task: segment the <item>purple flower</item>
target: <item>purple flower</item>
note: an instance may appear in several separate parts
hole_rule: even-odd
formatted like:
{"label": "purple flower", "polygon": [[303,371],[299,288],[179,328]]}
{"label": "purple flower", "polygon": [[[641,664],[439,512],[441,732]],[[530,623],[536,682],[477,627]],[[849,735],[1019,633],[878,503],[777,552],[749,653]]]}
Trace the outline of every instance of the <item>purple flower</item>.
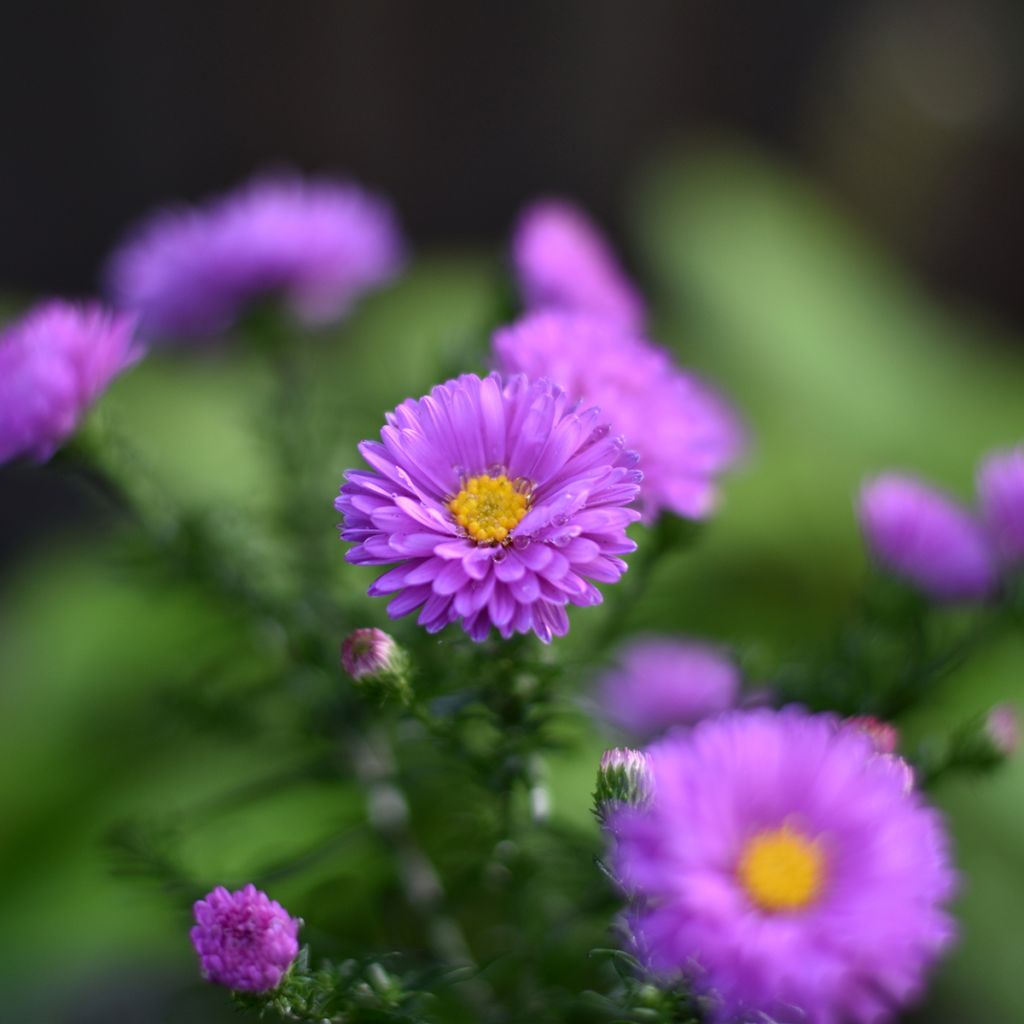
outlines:
{"label": "purple flower", "polygon": [[194,904],[195,925],[190,932],[191,941],[198,955],[203,976],[209,981],[238,991],[261,992],[276,988],[298,954],[298,932],[301,922],[290,916],[278,902],[270,900],[263,892],[249,884],[234,893],[219,886]]}
{"label": "purple flower", "polygon": [[674,725],[690,725],[705,717],[720,713],[735,705],[740,689],[740,674],[734,663],[719,650],[706,643],[667,638],[643,638],[632,643],[619,654],[616,666],[599,681],[598,702],[603,716],[631,734],[641,737],[650,737],[666,731]]}
{"label": "purple flower", "polygon": [[21,455],[43,462],[73,434],[86,412],[117,374],[139,358],[141,351],[134,342],[134,320],[131,316],[111,314],[95,304],[81,305],[55,300],[39,304],[0,334],[0,464]]}
{"label": "purple flower", "polygon": [[370,587],[371,596],[395,594],[387,610],[394,619],[420,608],[419,623],[432,633],[457,620],[474,640],[484,640],[493,625],[503,637],[533,631],[545,642],[568,631],[566,604],[593,605],[603,598],[593,582],[615,582],[627,568],[620,555],[636,549],[625,528],[640,515],[628,506],[638,495],[640,477],[635,453],[624,450],[623,439],[611,435],[596,408],[579,409],[564,392],[545,381],[531,382],[519,374],[504,382],[496,373],[484,379],[467,374],[434,388],[428,397],[403,402],[388,417],[379,442],[365,441],[359,449],[372,471],[350,471],[335,506],[342,514],[341,537],[353,544],[346,557],[355,564],[398,564]]}
{"label": "purple flower", "polygon": [[743,432],[735,415],[724,400],[695,377],[677,368],[666,351],[593,316],[540,312],[496,332],[493,343],[499,369],[506,373],[523,372],[533,378],[548,377],[576,398],[600,407],[614,426],[641,455],[644,468],[642,501],[644,521],[652,521],[664,509],[692,518],[701,518],[711,512],[716,500],[715,476],[730,466],[740,455],[744,446]]}
{"label": "purple flower", "polygon": [[588,312],[615,323],[628,330],[643,330],[646,319],[645,305],[639,293],[623,271],[607,241],[583,211],[567,201],[550,199],[536,202],[524,210],[515,229],[512,245],[512,258],[525,304],[529,310],[549,309]]}
{"label": "purple flower", "polygon": [[307,322],[326,322],[342,315],[362,292],[384,283],[396,274],[403,260],[403,242],[390,205],[352,184],[285,174],[257,178],[230,193],[196,206],[161,211],[136,227],[112,256],[106,273],[111,292],[121,307],[138,311],[144,331],[162,337],[211,335],[228,327],[248,303],[268,295],[281,295],[296,315]]}
{"label": "purple flower", "polygon": [[941,492],[912,477],[889,473],[870,480],[861,490],[858,510],[861,527],[867,544],[876,561],[886,570],[910,583],[934,600],[944,602],[985,599],[994,591],[998,580],[994,555],[980,524],[963,508]]}
{"label": "purple flower", "polygon": [[812,716],[793,708],[729,713],[669,737],[649,750],[655,794],[648,810],[620,809],[613,817],[614,871],[638,901],[631,917],[637,951],[658,974],[685,974],[698,991],[710,997],[716,1019],[799,1021],[809,1024],[864,1024],[886,1020],[921,991],[925,971],[953,939],[953,924],[943,908],[956,884],[941,820],[906,783],[906,775],[891,757],[877,756],[868,738],[825,715]]}
{"label": "purple flower", "polygon": [[1008,564],[1014,565],[1024,562],[1024,446],[1009,451],[992,454],[983,463],[978,476],[978,491],[983,521],[999,552]]}

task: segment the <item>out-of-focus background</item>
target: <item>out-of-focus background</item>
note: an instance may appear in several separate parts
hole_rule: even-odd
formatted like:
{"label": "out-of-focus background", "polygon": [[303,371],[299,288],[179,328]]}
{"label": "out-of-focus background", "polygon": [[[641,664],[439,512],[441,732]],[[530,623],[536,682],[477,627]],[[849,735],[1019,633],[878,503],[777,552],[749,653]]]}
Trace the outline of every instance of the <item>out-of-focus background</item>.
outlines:
{"label": "out-of-focus background", "polygon": [[[322,403],[347,411],[324,482],[323,531],[334,531],[330,500],[358,439],[376,430],[383,410],[433,384],[439,369],[478,369],[488,330],[512,309],[501,249],[519,206],[540,193],[575,196],[604,223],[656,309],[655,336],[733,395],[751,424],[755,447],[696,551],[660,566],[634,625],[723,638],[778,664],[819,651],[848,608],[865,569],[850,502],[864,474],[890,465],[915,468],[967,499],[981,452],[1024,439],[1023,9],[1011,0],[898,0],[770,5],[689,2],[520,4],[276,2],[12,3],[0,17],[0,296],[11,312],[36,293],[93,293],[105,254],[128,223],[156,204],[218,192],[268,164],[352,175],[392,196],[417,250],[410,272],[387,292],[370,297],[317,355]],[[246,812],[219,809],[224,793],[288,771],[296,753],[263,724],[221,722],[210,708],[229,691],[255,684],[260,667],[239,661],[230,610],[203,604],[185,584],[155,580],[145,593],[106,557],[115,505],[93,482],[48,469],[5,467],[0,474],[0,1016],[13,1021],[213,1021],[234,1019],[222,994],[197,986],[185,915],[170,894],[132,873],[112,835],[128,821],[164,822],[199,806],[178,846],[197,875],[240,879],[345,834],[302,878],[281,875],[273,893],[308,919],[308,937],[328,947],[339,936],[380,944],[377,922],[394,889],[356,823],[360,798],[331,779],[266,789]],[[118,383],[107,399],[162,479],[187,504],[210,504],[246,520],[264,501],[258,428],[267,382],[257,359],[217,353],[154,357]],[[950,783],[936,797],[949,814],[967,882],[959,900],[963,937],[916,1020],[1009,1024],[1024,1018],[1018,921],[1024,918],[1024,767],[1017,763],[994,781]],[[1024,641],[1007,636],[946,682],[906,729],[913,734],[1024,692]],[[575,749],[554,765],[555,811],[567,829],[586,830],[593,765],[607,738],[579,725]],[[423,825],[443,861],[458,825]],[[339,576],[346,572],[339,543],[332,550]]]}

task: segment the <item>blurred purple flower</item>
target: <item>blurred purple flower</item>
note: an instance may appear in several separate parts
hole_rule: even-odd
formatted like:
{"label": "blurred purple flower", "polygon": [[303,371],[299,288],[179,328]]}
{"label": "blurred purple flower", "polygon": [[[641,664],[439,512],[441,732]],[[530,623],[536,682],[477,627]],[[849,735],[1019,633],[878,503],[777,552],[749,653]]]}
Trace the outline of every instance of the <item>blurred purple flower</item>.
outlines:
{"label": "blurred purple flower", "polygon": [[139,312],[143,331],[158,337],[206,336],[228,328],[248,303],[269,295],[280,295],[300,319],[314,323],[330,321],[344,314],[360,294],[393,278],[400,269],[405,247],[391,205],[353,184],[287,174],[255,178],[234,191],[194,207],[175,208],[156,213],[135,228],[112,255],[106,272],[110,290],[120,307]]}
{"label": "blurred purple flower", "polygon": [[709,644],[678,639],[650,637],[636,640],[618,654],[616,667],[606,673],[598,683],[598,703],[602,716],[637,737],[650,737],[664,732],[676,725],[690,725],[705,717],[720,713],[734,706],[739,695],[740,675],[738,668],[725,654]]}
{"label": "blurred purple flower", "polygon": [[646,319],[645,303],[620,266],[611,247],[596,226],[582,210],[566,200],[548,199],[535,202],[524,210],[515,229],[512,244],[512,259],[527,310],[552,309],[593,313],[628,330],[643,331]]}
{"label": "blurred purple flower", "polygon": [[612,423],[641,454],[644,470],[642,508],[645,521],[653,521],[664,508],[685,517],[700,518],[710,513],[717,499],[715,477],[734,463],[741,455],[746,441],[738,417],[726,401],[696,377],[678,368],[665,350],[593,316],[558,313],[536,313],[495,332],[493,345],[499,369],[506,373],[522,372],[533,378],[548,378],[567,390],[572,397],[600,407]]}
{"label": "blurred purple flower", "polygon": [[858,505],[860,524],[870,551],[881,567],[910,583],[936,601],[945,602],[986,599],[995,590],[998,580],[994,554],[981,526],[968,511],[941,492],[912,477],[889,473],[868,481],[861,489]]}
{"label": "blurred purple flower", "polygon": [[199,959],[203,976],[209,981],[238,991],[261,992],[276,988],[298,954],[298,932],[301,922],[290,916],[278,902],[270,900],[266,895],[250,884],[233,893],[219,886],[194,904],[195,925],[189,934]]}
{"label": "blurred purple flower", "polygon": [[373,470],[348,472],[335,506],[342,515],[341,537],[353,544],[346,557],[355,564],[398,564],[370,587],[371,596],[395,594],[387,610],[394,619],[420,608],[419,623],[432,633],[457,620],[474,640],[483,641],[493,625],[503,637],[534,631],[545,643],[568,630],[566,604],[595,605],[603,599],[593,582],[616,582],[627,567],[619,556],[635,549],[625,530],[640,515],[628,506],[637,498],[640,478],[636,453],[624,450],[623,439],[611,435],[597,408],[578,409],[564,392],[545,381],[531,382],[521,374],[505,381],[495,374],[484,379],[468,374],[436,387],[425,398],[405,401],[389,414],[379,442],[365,441],[359,450]]}
{"label": "blurred purple flower", "polygon": [[142,353],[134,338],[134,317],[112,314],[96,304],[79,305],[53,299],[36,306],[0,334],[0,464],[21,455],[43,462],[73,434],[87,411],[117,374],[137,360]]}
{"label": "blurred purple flower", "polygon": [[613,869],[627,891],[640,899],[630,918],[638,954],[662,975],[684,974],[709,999],[715,1020],[799,1020],[808,1024],[876,1024],[893,1016],[920,992],[926,970],[952,941],[955,927],[943,907],[956,885],[941,818],[906,786],[906,775],[892,758],[877,755],[867,737],[827,716],[788,710],[734,712],[701,723],[690,733],[676,733],[649,749],[655,792],[649,809],[622,808],[612,815]]}
{"label": "blurred purple flower", "polygon": [[978,476],[978,492],[983,520],[1000,554],[1008,564],[1014,565],[1024,562],[1024,446],[989,455],[983,463]]}

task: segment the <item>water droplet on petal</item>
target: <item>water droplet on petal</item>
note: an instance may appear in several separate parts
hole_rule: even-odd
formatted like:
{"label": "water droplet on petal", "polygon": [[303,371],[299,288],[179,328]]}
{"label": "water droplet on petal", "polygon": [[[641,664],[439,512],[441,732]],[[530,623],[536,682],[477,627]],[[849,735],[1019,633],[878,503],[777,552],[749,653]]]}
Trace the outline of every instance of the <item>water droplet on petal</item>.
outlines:
{"label": "water droplet on petal", "polygon": [[552,518],[553,525],[561,527],[567,525],[569,521],[569,516],[563,513],[559,513]]}
{"label": "water droplet on petal", "polygon": [[513,547],[519,550],[523,550],[529,546],[533,537],[528,534],[517,534],[513,536],[512,541]]}
{"label": "water droplet on petal", "polygon": [[507,556],[507,551],[502,547],[498,547],[493,556],[493,562],[498,563],[503,562]]}

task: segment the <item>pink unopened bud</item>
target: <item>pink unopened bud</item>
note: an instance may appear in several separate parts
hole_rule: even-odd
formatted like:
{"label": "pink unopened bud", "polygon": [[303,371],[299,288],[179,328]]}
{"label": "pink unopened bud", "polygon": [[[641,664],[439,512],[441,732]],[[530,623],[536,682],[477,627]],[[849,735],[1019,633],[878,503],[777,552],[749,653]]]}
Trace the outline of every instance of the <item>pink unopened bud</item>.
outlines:
{"label": "pink unopened bud", "polygon": [[346,672],[357,681],[390,668],[392,655],[396,646],[394,639],[388,634],[377,628],[362,628],[354,631],[345,638],[341,650],[341,660]]}
{"label": "pink unopened bud", "polygon": [[649,756],[641,751],[628,748],[615,748],[605,752],[601,758],[594,797],[594,809],[599,820],[604,822],[611,811],[618,806],[644,807],[648,804],[654,790]]}
{"label": "pink unopened bud", "polygon": [[869,738],[878,754],[894,754],[899,744],[899,733],[897,728],[892,724],[870,715],[848,717],[844,722],[844,726],[864,732]]}
{"label": "pink unopened bud", "polygon": [[988,713],[985,723],[985,732],[998,753],[1009,758],[1015,754],[1019,746],[1019,724],[1017,714],[1013,707],[1007,704],[1001,704],[993,707]]}
{"label": "pink unopened bud", "polygon": [[341,663],[345,670],[360,686],[366,693],[374,696],[382,703],[396,700],[406,705],[412,697],[408,656],[390,635],[377,628],[362,628],[354,631],[345,638],[341,650]]}

